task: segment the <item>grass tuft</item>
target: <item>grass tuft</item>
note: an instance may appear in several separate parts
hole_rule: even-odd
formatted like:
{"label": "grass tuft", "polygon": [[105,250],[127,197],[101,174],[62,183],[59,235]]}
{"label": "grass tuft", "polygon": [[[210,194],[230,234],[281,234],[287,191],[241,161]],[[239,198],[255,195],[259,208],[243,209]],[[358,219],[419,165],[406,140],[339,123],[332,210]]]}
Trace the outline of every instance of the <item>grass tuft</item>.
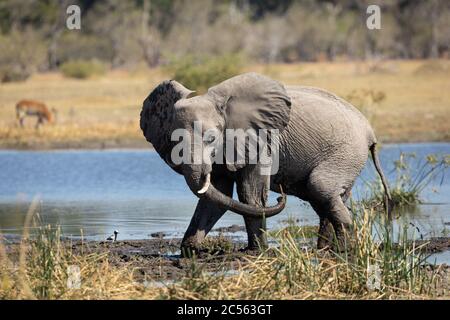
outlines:
{"label": "grass tuft", "polygon": [[99,61],[94,60],[90,61],[82,60],[73,60],[64,63],[60,66],[60,70],[64,76],[71,78],[82,79],[86,79],[94,76],[98,76],[102,75],[106,73],[106,68],[104,64]]}
{"label": "grass tuft", "polygon": [[239,55],[233,54],[228,54],[223,56],[213,57],[197,57],[190,56],[180,59],[172,61],[167,67],[167,70],[172,74],[174,79],[181,83],[189,89],[195,90],[199,93],[205,92],[208,88],[240,73],[242,65],[242,59]]}
{"label": "grass tuft", "polygon": [[[391,183],[390,189],[392,198],[396,207],[406,206],[413,206],[424,202],[420,194],[432,183],[440,180],[441,185],[444,180],[446,171],[450,163],[450,155],[439,156],[431,154],[422,159],[421,158],[413,168],[411,162],[418,157],[413,153],[401,153],[399,159],[394,161],[396,177],[394,183]],[[368,205],[375,207],[382,207],[384,199],[384,189],[379,178],[376,182],[369,184],[372,195],[370,199],[362,201]]]}

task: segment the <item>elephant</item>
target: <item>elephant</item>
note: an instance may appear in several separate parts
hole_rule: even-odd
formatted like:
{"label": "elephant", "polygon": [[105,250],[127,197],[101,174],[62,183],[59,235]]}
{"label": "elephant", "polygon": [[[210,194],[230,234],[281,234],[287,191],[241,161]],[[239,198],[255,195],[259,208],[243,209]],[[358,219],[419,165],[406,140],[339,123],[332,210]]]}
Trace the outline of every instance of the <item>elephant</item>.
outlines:
{"label": "elephant", "polygon": [[[338,96],[322,89],[305,86],[286,86],[266,76],[251,72],[232,77],[208,89],[205,94],[197,95],[175,80],[166,80],[159,84],[144,101],[140,116],[140,126],[144,135],[165,162],[174,170],[183,176],[189,188],[199,199],[194,213],[181,244],[182,252],[192,252],[198,250],[207,234],[227,210],[243,215],[248,238],[247,250],[259,250],[267,246],[266,232],[266,219],[279,213],[285,208],[287,194],[310,203],[320,220],[317,248],[325,248],[343,239],[352,222],[351,214],[345,204],[354,183],[367,161],[370,152],[385,191],[385,206],[389,213],[392,208],[391,195],[377,155],[377,139],[369,123],[359,110]],[[229,129],[278,130],[278,169],[275,173],[261,174],[261,163],[245,161],[239,164],[207,162],[174,163],[170,155],[176,144],[172,137],[173,132],[179,128],[193,133],[194,122],[202,122],[203,130],[212,129],[222,133]],[[281,194],[276,205],[269,206],[268,201],[269,190]],[[211,139],[200,140],[201,147],[207,147]],[[239,200],[232,199],[235,185]]]}

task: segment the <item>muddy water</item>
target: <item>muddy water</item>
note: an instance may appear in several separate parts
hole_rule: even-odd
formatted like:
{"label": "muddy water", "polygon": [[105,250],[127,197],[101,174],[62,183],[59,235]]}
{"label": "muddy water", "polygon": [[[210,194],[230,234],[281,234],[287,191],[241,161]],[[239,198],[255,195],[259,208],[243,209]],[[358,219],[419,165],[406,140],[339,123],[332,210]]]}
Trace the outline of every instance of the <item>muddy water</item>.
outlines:
{"label": "muddy water", "polygon": [[[151,233],[162,231],[169,237],[181,237],[188,224],[196,204],[196,199],[188,189],[182,177],[173,172],[163,162],[155,152],[147,150],[109,150],[107,151],[54,151],[44,152],[12,151],[0,151],[0,226],[2,233],[12,237],[21,233],[25,214],[31,200],[38,194],[40,200],[38,210],[43,222],[61,225],[63,233],[68,236],[80,237],[82,229],[84,237],[94,240],[103,240],[115,229],[119,230],[119,239],[148,239]],[[403,215],[403,222],[412,222],[416,227],[418,237],[446,236],[450,228],[450,182],[446,179],[432,183],[422,194],[426,204],[406,209]],[[398,159],[401,152],[415,152],[418,160],[431,153],[450,154],[450,143],[427,143],[425,144],[398,144],[384,145],[381,152],[381,162],[391,182],[395,175],[393,162]],[[298,219],[298,223],[304,225],[314,225],[318,223],[317,217],[309,206],[294,198],[289,198],[287,207],[282,214],[268,220],[268,228],[278,228],[289,216]],[[362,173],[353,190],[353,197],[360,198],[368,193],[365,181],[372,181],[377,176],[370,162]],[[241,216],[228,212],[216,226],[243,225]],[[271,194],[271,202],[275,202],[276,194]],[[244,232],[237,232],[236,236],[244,236]],[[449,260],[448,254],[444,259]]]}

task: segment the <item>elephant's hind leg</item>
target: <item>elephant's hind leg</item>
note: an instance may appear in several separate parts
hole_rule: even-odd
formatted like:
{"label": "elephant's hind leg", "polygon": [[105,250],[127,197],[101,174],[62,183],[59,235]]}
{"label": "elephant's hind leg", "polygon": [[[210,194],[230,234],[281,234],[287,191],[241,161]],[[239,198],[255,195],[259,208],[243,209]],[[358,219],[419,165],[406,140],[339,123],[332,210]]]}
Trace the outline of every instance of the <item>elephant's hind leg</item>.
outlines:
{"label": "elephant's hind leg", "polygon": [[319,249],[330,248],[332,245],[335,236],[334,233],[334,229],[329,219],[325,216],[326,217],[320,217],[319,232],[318,230],[317,248]]}
{"label": "elephant's hind leg", "polygon": [[[181,246],[182,254],[186,256],[191,255],[191,252],[198,250],[201,245],[201,243],[209,232],[226,211],[226,209],[220,206],[215,203],[202,198],[198,202],[193,216],[183,238]],[[215,179],[213,175],[212,180],[213,185],[219,190],[226,195],[232,197],[234,180],[222,178]]]}
{"label": "elephant's hind leg", "polygon": [[[313,200],[311,204],[314,210],[318,213],[322,212],[324,213],[320,218],[317,246],[318,249],[330,248],[333,242],[335,235],[333,226],[328,217],[329,212],[325,209],[323,209],[319,202]],[[351,195],[351,186],[345,190],[345,192],[341,196],[342,201],[345,205],[345,203]]]}
{"label": "elephant's hind leg", "polygon": [[311,205],[320,218],[319,236],[317,245],[319,249],[330,246],[334,239],[337,240],[338,247],[342,248],[345,242],[345,234],[353,221],[347,208],[344,204],[343,197],[346,198],[348,188],[351,188],[351,185],[345,188],[344,183],[340,183],[338,177],[333,175],[329,170],[322,171],[319,169],[312,172],[308,181],[308,191]]}

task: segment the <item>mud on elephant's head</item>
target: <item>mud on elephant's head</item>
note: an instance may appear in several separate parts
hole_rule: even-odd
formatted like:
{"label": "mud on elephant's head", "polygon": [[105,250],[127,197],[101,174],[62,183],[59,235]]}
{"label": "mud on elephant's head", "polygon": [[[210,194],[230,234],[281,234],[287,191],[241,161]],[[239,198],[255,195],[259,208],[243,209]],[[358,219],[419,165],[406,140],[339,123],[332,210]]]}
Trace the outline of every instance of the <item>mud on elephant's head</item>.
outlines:
{"label": "mud on elephant's head", "polygon": [[[229,129],[245,131],[252,129],[256,131],[263,129],[277,129],[280,133],[287,125],[289,120],[291,101],[283,85],[278,82],[264,76],[254,73],[247,73],[229,79],[209,89],[206,94],[190,97],[193,92],[174,80],[165,81],[158,85],[145,100],[141,114],[140,126],[147,140],[152,143],[154,147],[164,161],[176,171],[184,176],[191,190],[198,196],[205,196],[226,206],[231,210],[239,213],[258,216],[264,213],[267,217],[284,206],[285,196],[280,201],[279,206],[257,209],[235,201],[227,197],[216,190],[210,180],[212,169],[211,158],[218,156],[214,151],[223,146]],[[186,133],[191,138],[182,150],[177,149],[180,145],[174,138],[186,137]],[[243,167],[247,164],[238,164],[226,162],[228,170],[234,171]],[[212,152],[201,152],[200,160],[198,150],[213,150]],[[180,164],[176,156],[180,156],[183,160]],[[219,157],[223,157],[224,151]]]}

